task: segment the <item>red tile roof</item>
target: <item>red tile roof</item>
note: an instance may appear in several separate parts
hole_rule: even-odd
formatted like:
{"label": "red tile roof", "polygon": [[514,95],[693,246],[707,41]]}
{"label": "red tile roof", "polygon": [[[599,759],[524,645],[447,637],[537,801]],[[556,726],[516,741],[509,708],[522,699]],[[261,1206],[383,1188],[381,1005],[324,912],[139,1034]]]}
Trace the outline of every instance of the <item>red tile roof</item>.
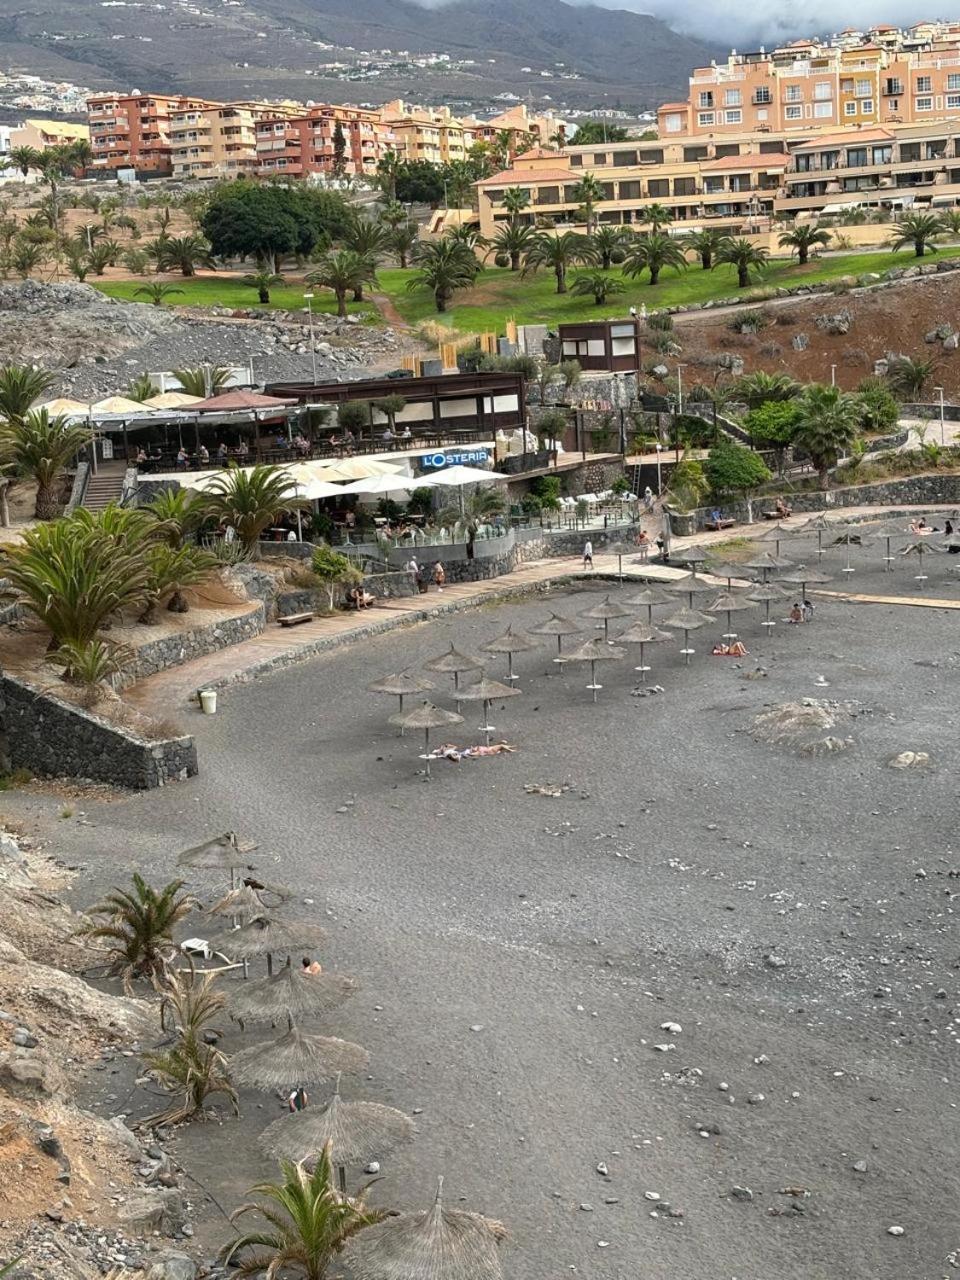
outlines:
{"label": "red tile roof", "polygon": [[781,153],[773,154],[750,153],[745,155],[737,156],[723,157],[701,163],[701,170],[736,170],[783,168],[790,162],[790,156]]}
{"label": "red tile roof", "polygon": [[553,182],[561,182],[570,180],[578,176],[572,169],[542,169],[538,168],[522,169],[514,167],[500,172],[474,184],[476,186],[520,185],[544,181]]}
{"label": "red tile roof", "polygon": [[822,136],[805,142],[796,148],[796,151],[817,150],[848,145],[855,145],[862,142],[892,141],[895,135],[882,127],[862,130],[851,129],[845,132]]}

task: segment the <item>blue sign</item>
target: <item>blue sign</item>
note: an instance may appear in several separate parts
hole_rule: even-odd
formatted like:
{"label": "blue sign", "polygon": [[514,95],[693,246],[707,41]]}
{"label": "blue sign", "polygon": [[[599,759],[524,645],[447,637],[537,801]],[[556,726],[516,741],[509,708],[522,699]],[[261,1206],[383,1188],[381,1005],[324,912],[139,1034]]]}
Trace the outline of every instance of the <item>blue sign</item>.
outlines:
{"label": "blue sign", "polygon": [[485,449],[451,452],[438,452],[421,456],[419,461],[422,468],[435,470],[454,465],[479,465],[485,463],[489,460],[489,451]]}

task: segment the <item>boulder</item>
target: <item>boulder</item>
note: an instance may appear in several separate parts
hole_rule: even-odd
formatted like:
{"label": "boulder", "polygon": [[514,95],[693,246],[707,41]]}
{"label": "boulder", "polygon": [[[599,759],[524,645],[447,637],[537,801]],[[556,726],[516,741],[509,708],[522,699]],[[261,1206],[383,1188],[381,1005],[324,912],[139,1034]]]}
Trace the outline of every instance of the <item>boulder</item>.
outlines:
{"label": "boulder", "polygon": [[0,1055],[0,1089],[4,1089],[15,1098],[37,1098],[56,1095],[62,1089],[62,1081],[54,1066],[44,1055],[28,1049],[15,1049],[11,1052]]}
{"label": "boulder", "polygon": [[167,1251],[160,1254],[154,1259],[146,1273],[145,1280],[195,1280],[198,1269],[196,1263],[186,1254],[174,1251]]}
{"label": "boulder", "polygon": [[852,322],[852,315],[846,308],[836,313],[824,313],[815,317],[815,323],[818,329],[829,334],[844,335],[849,332]]}
{"label": "boulder", "polygon": [[108,1123],[109,1131],[116,1139],[119,1146],[123,1149],[126,1159],[132,1163],[135,1162],[139,1163],[144,1156],[139,1142],[136,1136],[128,1127],[122,1118],[118,1116],[111,1119]]}
{"label": "boulder", "polygon": [[792,345],[793,349],[799,352],[806,350],[809,344],[809,338],[806,333],[800,332],[795,335],[792,339]]}
{"label": "boulder", "polygon": [[947,337],[943,339],[943,350],[948,351],[957,350],[960,345],[960,333],[956,332],[951,332]]}
{"label": "boulder", "polygon": [[119,1210],[120,1221],[130,1230],[142,1233],[158,1231],[165,1235],[172,1235],[181,1231],[186,1222],[183,1199],[178,1189],[149,1189],[131,1197]]}

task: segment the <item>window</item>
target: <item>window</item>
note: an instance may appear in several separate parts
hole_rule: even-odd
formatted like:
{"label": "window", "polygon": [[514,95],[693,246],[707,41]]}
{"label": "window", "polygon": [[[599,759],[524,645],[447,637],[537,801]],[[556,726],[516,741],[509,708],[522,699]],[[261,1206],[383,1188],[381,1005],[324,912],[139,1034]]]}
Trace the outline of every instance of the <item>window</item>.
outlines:
{"label": "window", "polygon": [[714,104],[714,99],[712,91],[701,91],[698,96],[698,107],[702,109],[705,108],[712,108]]}
{"label": "window", "polygon": [[679,113],[669,113],[664,117],[665,129],[666,133],[677,133],[682,131],[684,126],[684,117]]}
{"label": "window", "polygon": [[847,151],[846,162],[848,167],[864,167],[867,163],[867,152],[866,148],[849,148]]}
{"label": "window", "polygon": [[892,147],[889,143],[885,145],[877,146],[872,147],[872,163],[879,165],[890,164],[892,160]]}
{"label": "window", "polygon": [[764,122],[768,120],[769,113],[766,109],[762,108],[756,111],[756,120],[759,122]]}
{"label": "window", "polygon": [[862,115],[872,115],[874,112],[874,103],[872,99],[863,99],[860,103],[860,110]]}
{"label": "window", "polygon": [[888,108],[891,113],[897,113],[899,110],[899,99],[891,99],[888,104]]}
{"label": "window", "polygon": [[638,181],[621,181],[619,184],[619,200],[640,199],[642,195],[641,188],[641,183]]}
{"label": "window", "polygon": [[708,153],[706,146],[686,146],[683,151],[683,158],[685,163],[695,162],[706,158]]}
{"label": "window", "polygon": [[790,102],[797,102],[802,101],[802,91],[800,86],[796,85],[788,85],[785,89],[785,101]]}
{"label": "window", "polygon": [[632,166],[637,164],[637,153],[634,149],[633,151],[621,151],[613,153],[612,162],[615,167],[623,167]]}
{"label": "window", "polygon": [[848,116],[852,116],[856,114],[857,110],[857,103],[853,101],[848,101],[844,103],[844,113]]}
{"label": "window", "polygon": [[947,89],[953,91],[960,91],[960,74],[952,73],[947,75]]}
{"label": "window", "polygon": [[606,165],[607,161],[607,153],[594,153],[593,158],[593,162],[594,166],[599,166]]}
{"label": "window", "polygon": [[754,92],[753,101],[755,105],[769,104],[771,101],[771,92],[769,86],[758,86]]}
{"label": "window", "polygon": [[715,118],[713,112],[700,112],[698,115],[698,125],[702,127],[706,126],[710,126],[714,124]]}
{"label": "window", "polygon": [[915,100],[915,110],[918,112],[931,111],[933,108],[933,101],[932,97],[927,96],[925,97],[917,97]]}
{"label": "window", "polygon": [[948,109],[960,109],[960,94],[946,94],[946,105]]}
{"label": "window", "polygon": [[814,104],[814,116],[817,118],[831,118],[833,114],[833,106],[832,102],[818,102]]}
{"label": "window", "polygon": [[842,93],[853,93],[854,87],[854,81],[851,79],[842,79],[840,82],[840,89]]}
{"label": "window", "polygon": [[668,180],[664,179],[651,180],[648,184],[648,196],[652,199],[656,199],[668,197],[670,193],[669,189],[670,185]]}
{"label": "window", "polygon": [[791,106],[789,105],[785,107],[785,119],[790,120],[795,120],[802,119],[802,106]]}
{"label": "window", "polygon": [[739,107],[742,103],[742,97],[740,89],[726,89],[724,96],[724,104],[728,107]]}
{"label": "window", "polygon": [[917,76],[916,87],[917,93],[928,93],[932,91],[932,77],[928,76]]}
{"label": "window", "polygon": [[814,98],[821,101],[832,98],[832,85],[828,80],[826,82],[816,82],[814,88]]}
{"label": "window", "polygon": [[696,180],[691,177],[689,178],[680,178],[674,179],[674,196],[692,196],[696,194]]}
{"label": "window", "polygon": [[742,121],[742,111],[738,109],[734,110],[726,110],[724,114],[725,123],[729,125],[734,124],[740,124]]}
{"label": "window", "polygon": [[738,144],[718,144],[715,149],[715,158],[725,158],[739,156],[740,152],[740,148]]}
{"label": "window", "polygon": [[571,167],[583,167],[583,155],[570,155],[570,163]]}
{"label": "window", "polygon": [[760,142],[759,147],[759,154],[770,154],[779,155],[783,153],[783,144],[778,141],[772,142]]}
{"label": "window", "polygon": [[[885,82],[884,91],[884,95],[900,95],[903,91],[903,82],[898,78],[887,78]],[[960,81],[960,76],[956,78]]]}
{"label": "window", "polygon": [[855,93],[858,98],[869,97],[872,92],[872,83],[870,79],[861,79],[857,78],[855,88]]}

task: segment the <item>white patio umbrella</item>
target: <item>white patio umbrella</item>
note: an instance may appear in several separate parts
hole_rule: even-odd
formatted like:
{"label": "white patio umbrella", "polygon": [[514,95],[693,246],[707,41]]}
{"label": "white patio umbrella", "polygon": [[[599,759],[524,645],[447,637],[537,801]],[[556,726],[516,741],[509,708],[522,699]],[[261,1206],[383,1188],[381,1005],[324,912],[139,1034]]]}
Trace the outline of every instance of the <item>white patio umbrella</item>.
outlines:
{"label": "white patio umbrella", "polygon": [[465,465],[455,465],[444,469],[428,477],[418,478],[417,483],[431,486],[458,487],[475,483],[488,483],[508,480],[510,477],[503,473],[473,467]]}
{"label": "white patio umbrella", "polygon": [[360,479],[338,486],[338,492],[345,495],[366,495],[407,494],[409,489],[415,486],[412,478],[394,472]]}

